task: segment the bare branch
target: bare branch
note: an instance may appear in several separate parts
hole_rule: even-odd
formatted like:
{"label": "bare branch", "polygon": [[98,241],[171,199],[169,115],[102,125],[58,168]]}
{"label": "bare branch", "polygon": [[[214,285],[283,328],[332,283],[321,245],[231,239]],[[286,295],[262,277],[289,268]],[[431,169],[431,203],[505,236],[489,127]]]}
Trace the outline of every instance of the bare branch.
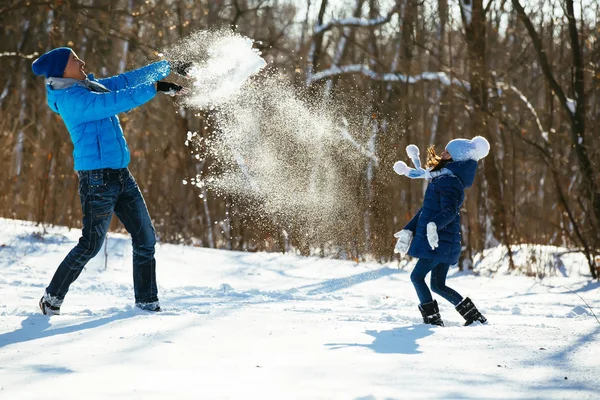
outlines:
{"label": "bare branch", "polygon": [[568,104],[567,96],[565,94],[562,88],[556,80],[554,74],[543,47],[542,42],[530,19],[526,14],[523,7],[518,0],[512,0],[513,6],[517,12],[519,18],[524,24],[529,34],[532,41],[540,63],[542,70],[552,89],[558,97],[561,104],[569,116],[572,118],[571,110]]}
{"label": "bare branch", "polygon": [[548,143],[548,132],[545,132],[536,110],[531,103],[521,91],[513,85],[510,85],[503,82],[497,82],[497,86],[502,89],[507,90],[511,90],[516,93],[520,100],[522,100],[531,112],[534,118],[540,133],[541,133],[543,139]]}
{"label": "bare branch", "polygon": [[[306,82],[307,86],[310,86],[310,81],[312,77],[313,71],[317,68],[321,53],[323,41],[324,33],[323,31],[314,34],[312,39],[308,57],[307,73]],[[322,0],[318,15],[317,23],[319,27],[323,22],[323,20],[328,0]]]}
{"label": "bare branch", "polygon": [[389,22],[393,16],[395,14],[399,11],[398,7],[395,7],[390,10],[386,16],[381,16],[373,19],[369,19],[359,18],[353,17],[341,20],[335,20],[319,26],[315,27],[315,34],[322,33],[332,29],[335,27],[373,27],[382,25]]}
{"label": "bare branch", "polygon": [[470,86],[468,82],[455,78],[451,78],[444,72],[425,72],[415,75],[406,75],[398,72],[394,72],[381,74],[374,71],[367,66],[360,64],[353,64],[339,67],[335,66],[323,71],[313,74],[309,82],[309,85],[324,79],[327,79],[335,76],[355,74],[360,74],[373,80],[392,82],[416,83],[420,81],[438,81],[446,86],[453,85],[461,86],[468,90]]}
{"label": "bare branch", "polygon": [[53,6],[53,3],[48,1],[42,2],[32,2],[34,3],[24,0],[19,0],[13,4],[1,9],[0,10],[0,15],[1,15],[9,11],[15,10],[21,8],[25,8],[25,7],[29,8],[37,6]]}
{"label": "bare branch", "polygon": [[15,57],[27,59],[32,59],[40,55],[37,51],[31,54],[24,54],[20,52],[2,52],[4,53],[0,53],[0,57]]}

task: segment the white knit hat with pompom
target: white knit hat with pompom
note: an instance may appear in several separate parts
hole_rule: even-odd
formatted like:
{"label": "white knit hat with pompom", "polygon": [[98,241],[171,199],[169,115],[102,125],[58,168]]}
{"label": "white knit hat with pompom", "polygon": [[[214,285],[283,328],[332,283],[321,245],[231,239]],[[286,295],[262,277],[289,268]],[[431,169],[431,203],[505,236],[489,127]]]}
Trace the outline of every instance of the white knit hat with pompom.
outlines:
{"label": "white knit hat with pompom", "polygon": [[460,161],[473,160],[478,161],[489,154],[490,146],[489,142],[483,136],[477,136],[472,139],[454,139],[447,144],[446,149],[450,154],[454,161]]}

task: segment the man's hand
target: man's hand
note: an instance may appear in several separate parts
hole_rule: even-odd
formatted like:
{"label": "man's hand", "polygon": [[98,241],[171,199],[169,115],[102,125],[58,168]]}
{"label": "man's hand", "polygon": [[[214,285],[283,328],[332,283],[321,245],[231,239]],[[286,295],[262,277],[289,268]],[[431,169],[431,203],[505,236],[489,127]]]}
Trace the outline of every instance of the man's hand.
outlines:
{"label": "man's hand", "polygon": [[173,96],[184,94],[188,93],[188,89],[184,87],[171,82],[163,81],[158,81],[156,84],[156,90],[164,93],[168,95]]}
{"label": "man's hand", "polygon": [[398,239],[394,251],[395,252],[403,255],[407,253],[413,236],[413,233],[409,230],[401,230],[393,235]]}
{"label": "man's hand", "polygon": [[191,62],[181,61],[176,60],[174,61],[169,61],[171,66],[172,70],[181,75],[186,76],[187,76],[193,64]]}

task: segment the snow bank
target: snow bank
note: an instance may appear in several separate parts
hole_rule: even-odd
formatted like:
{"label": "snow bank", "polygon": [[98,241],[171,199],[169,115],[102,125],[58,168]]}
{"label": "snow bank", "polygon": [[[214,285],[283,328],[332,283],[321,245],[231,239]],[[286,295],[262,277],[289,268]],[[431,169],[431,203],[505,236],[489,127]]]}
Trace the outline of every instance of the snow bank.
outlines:
{"label": "snow bank", "polygon": [[[431,399],[598,399],[596,379],[600,370],[600,327],[578,294],[597,310],[600,305],[600,286],[586,277],[556,276],[552,286],[528,277],[498,274],[490,277],[452,271],[448,285],[471,297],[490,321],[489,325],[465,327],[451,305],[438,297],[446,328],[422,325],[409,275],[411,267],[400,269],[395,265],[366,264],[274,254],[224,251],[176,245],[157,246],[157,273],[163,313],[151,314],[132,309],[131,244],[129,236],[111,233],[108,242],[108,269],[104,269],[103,252],[91,261],[71,289],[62,308],[63,315],[47,318],[36,309],[38,300],[60,261],[77,241],[80,231],[57,227],[42,228],[26,221],[0,220],[0,398],[36,400],[125,399]],[[567,272],[577,270],[568,258],[563,258]],[[493,251],[487,254],[486,262],[492,263]]]}
{"label": "snow bank", "polygon": [[513,259],[515,270],[511,271],[506,246],[499,246],[488,249],[474,257],[474,269],[485,275],[500,274],[520,274],[540,278],[559,276],[578,278],[590,278],[589,267],[584,254],[580,252],[561,247],[537,245],[512,245]]}

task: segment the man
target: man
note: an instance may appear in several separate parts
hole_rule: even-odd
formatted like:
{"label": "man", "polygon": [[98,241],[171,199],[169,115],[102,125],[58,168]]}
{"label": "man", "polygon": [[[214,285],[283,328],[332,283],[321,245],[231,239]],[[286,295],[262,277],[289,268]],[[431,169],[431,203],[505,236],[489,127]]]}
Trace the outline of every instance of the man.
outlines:
{"label": "man", "polygon": [[133,177],[127,168],[130,160],[130,153],[117,114],[128,111],[151,100],[158,91],[173,95],[184,94],[186,89],[173,83],[161,81],[173,70],[182,75],[186,75],[192,64],[179,61],[159,61],[136,70],[108,78],[98,80],[84,72],[85,63],[70,48],[62,47],[51,50],[33,62],[32,67],[33,73],[46,77],[47,100],[49,107],[61,116],[68,130],[74,146],[74,167],[79,177],[79,191],[83,214],[83,226],[81,239],[59,266],[39,303],[42,313],[46,315],[57,315],[70,286],[77,278],[88,261],[100,250],[114,212],[132,236],[133,252],[133,276],[136,307],[150,311],[160,311],[155,272],[155,231],[142,195]]}

